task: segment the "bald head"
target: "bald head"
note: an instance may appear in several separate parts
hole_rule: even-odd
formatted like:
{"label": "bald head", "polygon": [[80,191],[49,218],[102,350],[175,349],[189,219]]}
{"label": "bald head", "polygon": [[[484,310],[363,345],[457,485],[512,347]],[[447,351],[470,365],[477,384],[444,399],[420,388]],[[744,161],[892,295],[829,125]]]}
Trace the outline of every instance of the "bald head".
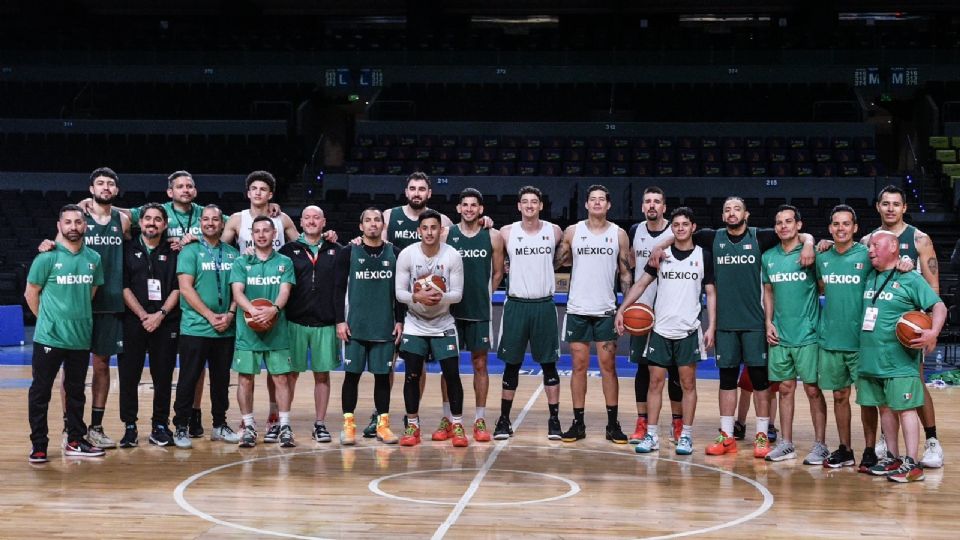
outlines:
{"label": "bald head", "polygon": [[880,271],[888,270],[896,266],[899,256],[899,248],[898,237],[889,231],[883,230],[878,230],[871,235],[868,247],[869,257],[874,268]]}
{"label": "bald head", "polygon": [[318,243],[325,224],[324,212],[317,206],[311,205],[303,209],[300,222],[304,235],[311,243]]}

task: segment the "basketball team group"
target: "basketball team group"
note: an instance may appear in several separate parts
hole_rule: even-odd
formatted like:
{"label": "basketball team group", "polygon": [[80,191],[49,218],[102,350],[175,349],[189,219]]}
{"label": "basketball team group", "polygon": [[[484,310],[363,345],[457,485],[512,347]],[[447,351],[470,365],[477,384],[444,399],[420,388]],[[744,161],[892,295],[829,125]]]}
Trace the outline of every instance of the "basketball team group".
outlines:
{"label": "basketball team group", "polygon": [[[205,434],[200,405],[207,386],[211,408],[211,439],[250,448],[261,442],[294,447],[290,408],[299,377],[309,371],[314,381],[314,441],[331,443],[327,422],[332,370],[343,369],[341,445],[355,445],[359,436],[406,447],[421,444],[420,403],[425,390],[427,362],[440,364],[443,416],[430,438],[460,447],[512,437],[512,405],[526,355],[538,363],[548,407],[547,438],[572,443],[586,437],[585,404],[592,345],[598,358],[607,418],[603,437],[615,444],[634,444],[637,454],[660,452],[663,386],[673,415],[665,434],[678,455],[693,454],[698,364],[713,347],[719,372],[719,435],[704,447],[707,455],[737,454],[739,441],[751,436],[753,457],[774,462],[799,459],[793,433],[798,379],[809,404],[814,436],[803,464],[834,468],[857,466],[861,472],[903,483],[924,480],[924,468],[943,466],[933,403],[923,381],[922,356],[934,349],[948,310],[940,299],[937,260],[930,237],[905,222],[906,195],[899,187],[886,186],[875,199],[882,226],[858,238],[858,217],[853,207],[838,205],[829,212],[830,239],[816,240],[802,230],[801,211],[787,204],[777,208],[772,228],[752,227],[744,200],[729,196],[722,205],[722,229],[700,228],[690,207],[667,209],[661,188],[647,187],[642,198],[643,221],[626,231],[608,219],[611,195],[604,185],[591,185],[585,194],[586,219],[564,229],[541,218],[542,192],[531,185],[519,189],[519,221],[497,227],[484,213],[483,193],[470,187],[459,194],[457,223],[427,206],[432,184],[423,172],[406,178],[406,204],[390,209],[366,208],[360,213],[359,236],[342,243],[326,226],[323,209],[312,205],[301,210],[299,228],[272,200],[277,182],[268,171],[253,171],[245,180],[249,208],[229,215],[216,205],[196,205],[197,187],[190,173],[180,170],[168,176],[167,201],[128,209],[115,206],[120,179],[112,169],[100,167],[90,175],[90,198],[60,208],[56,240],[44,240],[27,276],[26,303],[36,316],[29,407],[33,464],[48,461],[48,411],[55,382],[62,371],[63,455],[83,457],[104,456],[104,449],[138,446],[138,390],[148,354],[153,391],[149,444],[187,448]],[[635,388],[637,416],[633,434],[625,434],[618,419],[617,337],[631,332],[629,358],[637,365]],[[503,367],[500,412],[492,430],[487,425],[488,354],[494,347]],[[117,443],[103,429],[113,354],[117,356],[119,413],[125,431]],[[560,423],[560,339],[569,344],[573,367],[569,382],[574,416],[567,430]],[[396,366],[402,365],[405,414],[400,436],[392,432],[389,408]],[[465,422],[459,351],[470,351],[476,416]],[[373,374],[373,415],[356,422],[359,382],[364,371]],[[265,368],[269,406],[262,437],[254,413],[255,379]],[[555,300],[556,268],[572,267],[565,317],[560,325]],[[858,465],[851,442],[853,394],[859,407],[865,447]],[[504,283],[507,291],[498,338],[493,337],[492,292]],[[237,372],[238,431],[227,421],[231,372]],[[828,449],[826,391],[832,394],[838,445]],[[93,365],[90,423],[84,422],[88,366]],[[746,430],[751,394],[756,416],[755,429]]]}

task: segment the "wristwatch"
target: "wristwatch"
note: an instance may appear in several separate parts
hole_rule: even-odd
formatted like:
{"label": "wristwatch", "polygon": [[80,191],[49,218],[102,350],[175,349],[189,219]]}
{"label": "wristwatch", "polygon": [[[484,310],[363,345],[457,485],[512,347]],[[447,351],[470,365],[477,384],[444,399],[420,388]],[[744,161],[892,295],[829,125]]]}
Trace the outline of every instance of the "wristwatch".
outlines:
{"label": "wristwatch", "polygon": [[164,309],[162,308],[158,311],[164,316],[165,316],[169,313]]}

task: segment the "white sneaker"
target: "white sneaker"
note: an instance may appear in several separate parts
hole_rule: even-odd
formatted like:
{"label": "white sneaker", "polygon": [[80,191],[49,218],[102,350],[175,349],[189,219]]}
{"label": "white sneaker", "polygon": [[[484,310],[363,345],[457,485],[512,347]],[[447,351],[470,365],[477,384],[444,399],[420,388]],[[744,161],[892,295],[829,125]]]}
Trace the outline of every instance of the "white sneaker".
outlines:
{"label": "white sneaker", "polygon": [[173,439],[175,446],[179,448],[192,448],[192,442],[188,430],[188,426],[177,426]]}
{"label": "white sneaker", "polygon": [[238,443],[240,439],[239,435],[226,424],[214,427],[211,434],[211,441],[221,441],[234,444]]}
{"label": "white sneaker", "polygon": [[941,468],[943,465],[943,452],[942,447],[937,439],[933,437],[926,439],[924,453],[922,458],[920,461],[920,465],[925,468]]}
{"label": "white sneaker", "polygon": [[878,438],[877,442],[875,446],[875,452],[878,457],[886,456],[888,451],[884,435],[881,433],[878,434]]}
{"label": "white sneaker", "polygon": [[806,465],[821,465],[828,459],[830,454],[829,450],[825,444],[821,442],[815,442],[810,452],[805,458],[803,462]]}
{"label": "white sneaker", "polygon": [[86,440],[93,446],[103,449],[111,449],[117,447],[117,443],[111,438],[104,433],[102,426],[91,426],[88,430],[86,437]]}
{"label": "white sneaker", "polygon": [[781,439],[771,451],[766,454],[765,459],[767,461],[777,462],[795,459],[796,457],[795,446],[791,443]]}

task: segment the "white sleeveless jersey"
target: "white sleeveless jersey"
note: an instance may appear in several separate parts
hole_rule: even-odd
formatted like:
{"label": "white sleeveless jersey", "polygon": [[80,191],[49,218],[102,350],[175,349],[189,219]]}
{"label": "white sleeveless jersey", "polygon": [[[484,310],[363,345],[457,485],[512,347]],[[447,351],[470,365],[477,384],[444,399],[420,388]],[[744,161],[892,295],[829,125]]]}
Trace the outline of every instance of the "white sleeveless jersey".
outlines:
{"label": "white sleeveless jersey", "polygon": [[616,307],[615,283],[618,268],[620,227],[613,223],[609,223],[607,229],[599,234],[592,232],[588,227],[585,221],[577,222],[571,246],[572,256],[572,275],[567,307],[567,313],[590,316],[612,315]]}
{"label": "white sleeveless jersey", "polygon": [[[251,230],[254,218],[251,214],[249,209],[241,211],[241,221],[239,230],[237,236],[237,246],[241,254],[254,245]],[[275,250],[279,249],[284,243],[284,229],[283,220],[279,217],[270,218],[273,223],[276,233],[273,244]]]}
{"label": "white sleeveless jersey", "polygon": [[682,260],[677,260],[672,253],[672,246],[669,250],[671,256],[662,261],[657,273],[658,293],[654,306],[655,317],[654,332],[663,337],[671,339],[682,339],[700,328],[701,292],[705,269],[704,253],[701,247],[697,246],[689,256]]}
{"label": "white sleeveless jersey", "polygon": [[516,222],[511,226],[507,247],[509,262],[509,275],[508,290],[509,296],[528,299],[552,297],[555,291],[554,257],[557,241],[553,224],[545,221],[541,221],[541,229],[529,235],[524,231],[520,222]]}
{"label": "white sleeveless jersey", "polygon": [[[634,282],[640,279],[644,273],[644,268],[648,260],[650,255],[658,243],[667,239],[673,238],[673,234],[668,222],[666,227],[659,235],[655,237],[651,235],[647,228],[647,222],[638,223],[632,242],[632,248],[634,252],[636,263],[634,274]],[[658,287],[657,282],[655,279],[645,290],[638,302],[652,307],[656,298]]]}

